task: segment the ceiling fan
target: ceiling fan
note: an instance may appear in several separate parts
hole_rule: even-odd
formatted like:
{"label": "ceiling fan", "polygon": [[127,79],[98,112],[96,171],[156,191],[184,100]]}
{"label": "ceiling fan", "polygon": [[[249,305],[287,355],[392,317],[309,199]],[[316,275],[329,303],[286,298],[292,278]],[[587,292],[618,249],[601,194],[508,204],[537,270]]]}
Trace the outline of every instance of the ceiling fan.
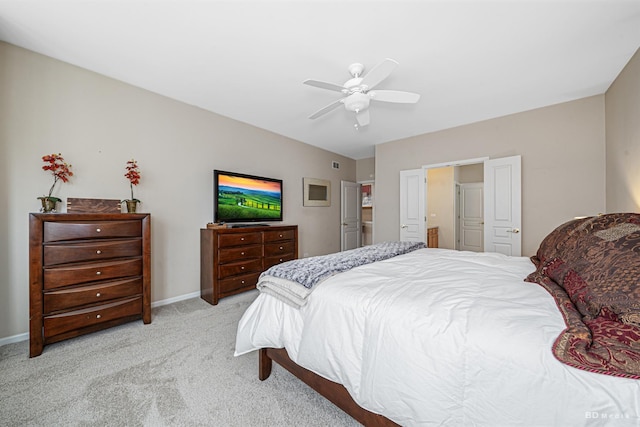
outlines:
{"label": "ceiling fan", "polygon": [[368,125],[370,121],[369,106],[371,100],[396,103],[415,103],[421,98],[419,94],[409,92],[390,90],[372,90],[391,74],[398,64],[395,60],[387,58],[369,71],[366,75],[362,76],[364,66],[358,62],[349,66],[348,71],[353,77],[342,86],[317,80],[307,79],[303,83],[308,85],[343,93],[343,97],[322,108],[311,115],[308,119],[315,119],[337,108],[343,103],[346,110],[356,112],[356,128]]}

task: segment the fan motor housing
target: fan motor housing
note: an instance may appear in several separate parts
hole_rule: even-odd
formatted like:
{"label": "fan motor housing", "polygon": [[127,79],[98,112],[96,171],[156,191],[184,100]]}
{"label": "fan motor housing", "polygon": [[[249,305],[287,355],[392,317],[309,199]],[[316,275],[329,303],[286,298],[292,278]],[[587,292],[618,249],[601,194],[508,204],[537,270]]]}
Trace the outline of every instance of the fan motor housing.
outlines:
{"label": "fan motor housing", "polygon": [[357,89],[360,85],[363,79],[358,77],[357,77],[347,81],[343,86],[347,89],[354,90],[352,89]]}

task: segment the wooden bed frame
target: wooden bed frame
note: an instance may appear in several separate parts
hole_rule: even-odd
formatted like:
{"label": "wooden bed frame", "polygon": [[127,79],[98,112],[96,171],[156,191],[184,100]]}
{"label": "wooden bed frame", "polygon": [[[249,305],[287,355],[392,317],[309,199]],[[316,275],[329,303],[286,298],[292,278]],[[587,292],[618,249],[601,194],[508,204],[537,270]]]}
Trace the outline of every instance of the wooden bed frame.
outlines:
{"label": "wooden bed frame", "polygon": [[359,422],[366,426],[382,426],[386,427],[399,425],[383,416],[371,412],[359,406],[353,399],[344,386],[326,379],[298,365],[290,359],[285,349],[263,348],[259,350],[259,378],[262,382],[270,376],[272,368],[272,362],[275,361],[309,386]]}

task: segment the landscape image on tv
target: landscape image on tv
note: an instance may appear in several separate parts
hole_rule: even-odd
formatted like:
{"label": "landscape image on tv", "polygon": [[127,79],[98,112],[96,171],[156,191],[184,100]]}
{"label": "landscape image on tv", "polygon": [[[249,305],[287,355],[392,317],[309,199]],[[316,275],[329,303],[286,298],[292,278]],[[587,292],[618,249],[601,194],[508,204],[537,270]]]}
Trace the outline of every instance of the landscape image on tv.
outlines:
{"label": "landscape image on tv", "polygon": [[281,220],[282,187],[281,182],[265,180],[258,178],[236,176],[232,174],[218,174],[217,220],[237,222],[244,221],[270,220],[277,221]]}

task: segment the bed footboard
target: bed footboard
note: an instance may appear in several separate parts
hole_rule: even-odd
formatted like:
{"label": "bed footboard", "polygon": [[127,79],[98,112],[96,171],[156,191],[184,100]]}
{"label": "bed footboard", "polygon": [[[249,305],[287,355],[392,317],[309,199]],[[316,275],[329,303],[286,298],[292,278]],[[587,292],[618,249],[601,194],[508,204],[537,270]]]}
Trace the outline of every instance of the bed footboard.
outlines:
{"label": "bed footboard", "polygon": [[352,398],[344,386],[326,379],[298,365],[290,359],[285,349],[264,348],[259,350],[259,380],[266,380],[270,375],[272,367],[272,361],[276,362],[301,380],[324,397],[351,416],[357,421],[367,426],[397,426],[399,425],[383,416],[371,412],[359,406]]}

